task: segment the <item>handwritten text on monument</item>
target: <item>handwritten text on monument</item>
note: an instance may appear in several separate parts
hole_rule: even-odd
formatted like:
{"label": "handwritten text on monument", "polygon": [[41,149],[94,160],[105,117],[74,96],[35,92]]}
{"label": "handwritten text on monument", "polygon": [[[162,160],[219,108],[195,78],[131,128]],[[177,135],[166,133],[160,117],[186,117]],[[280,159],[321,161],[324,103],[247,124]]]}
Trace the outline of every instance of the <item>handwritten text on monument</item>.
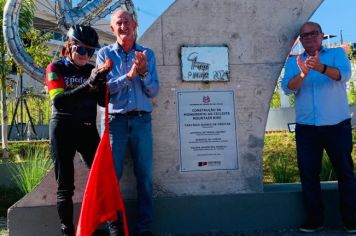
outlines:
{"label": "handwritten text on monument", "polygon": [[206,47],[187,47],[183,46],[181,49],[182,73],[182,77],[184,81],[229,81],[228,58],[228,48],[224,46]]}

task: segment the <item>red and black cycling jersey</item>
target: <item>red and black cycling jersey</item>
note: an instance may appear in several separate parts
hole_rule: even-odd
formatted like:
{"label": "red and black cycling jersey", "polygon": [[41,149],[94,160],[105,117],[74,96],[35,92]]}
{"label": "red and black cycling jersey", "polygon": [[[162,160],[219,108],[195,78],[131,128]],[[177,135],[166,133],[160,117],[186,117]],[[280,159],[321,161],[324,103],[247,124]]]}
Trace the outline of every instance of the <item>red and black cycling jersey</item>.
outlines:
{"label": "red and black cycling jersey", "polygon": [[90,85],[89,87],[88,79],[94,66],[90,64],[80,67],[75,66],[65,58],[61,59],[48,65],[46,69],[46,83],[52,104],[52,118],[63,119],[71,119],[76,121],[87,122],[91,123],[96,121],[96,116],[97,104],[102,102],[104,95],[104,85],[102,84],[93,89]]}

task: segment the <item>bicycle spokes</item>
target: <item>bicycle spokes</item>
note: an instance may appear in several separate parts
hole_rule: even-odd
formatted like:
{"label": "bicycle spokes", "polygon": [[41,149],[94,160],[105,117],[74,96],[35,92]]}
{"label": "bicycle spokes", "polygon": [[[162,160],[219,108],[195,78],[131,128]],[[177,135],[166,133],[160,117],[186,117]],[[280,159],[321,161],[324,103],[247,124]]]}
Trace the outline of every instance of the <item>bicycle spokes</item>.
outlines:
{"label": "bicycle spokes", "polygon": [[[113,0],[97,0],[93,1],[89,0],[83,0],[75,6],[68,0],[60,0],[50,1],[46,0],[46,3],[41,3],[41,1],[37,1],[48,11],[52,11],[53,25],[56,25],[56,29],[51,28],[51,31],[59,31],[65,34],[71,25],[76,24],[93,25],[98,20],[105,17],[109,14],[113,13],[116,9],[120,7],[128,11],[133,14],[137,21],[137,17],[132,0],[121,0],[117,1]],[[36,65],[24,49],[19,34],[18,24],[20,8],[24,0],[8,0],[4,8],[3,28],[5,41],[8,47],[8,49],[17,64],[22,67],[25,72],[34,79],[44,84],[44,69]]]}

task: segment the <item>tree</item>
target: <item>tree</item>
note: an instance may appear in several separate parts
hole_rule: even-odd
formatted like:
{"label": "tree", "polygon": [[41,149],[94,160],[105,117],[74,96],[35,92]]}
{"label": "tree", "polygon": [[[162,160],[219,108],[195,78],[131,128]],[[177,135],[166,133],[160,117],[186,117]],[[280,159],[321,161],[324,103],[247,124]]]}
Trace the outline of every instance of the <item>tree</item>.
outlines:
{"label": "tree", "polygon": [[[52,33],[47,33],[43,34],[38,30],[32,28],[29,32],[27,32],[25,37],[26,43],[25,49],[29,55],[33,58],[34,62],[41,67],[44,68],[53,60],[51,59],[57,59],[57,56],[54,57],[49,54],[49,48],[46,42],[53,37]],[[47,95],[43,94],[39,94],[34,91],[33,88],[26,88],[27,90],[26,97],[30,99],[26,101],[29,107],[31,104],[37,104],[37,106],[30,110],[35,111],[35,110],[39,111],[33,117],[31,114],[32,121],[43,124],[44,118],[44,110],[50,107],[49,101]]]}
{"label": "tree", "polygon": [[31,28],[25,35],[25,39],[27,43],[26,42],[25,48],[27,52],[33,59],[36,64],[43,68],[45,68],[52,60],[52,56],[49,55],[49,48],[47,44],[45,43],[50,39],[51,39],[53,35],[51,33],[47,33],[43,34],[38,30]]}
{"label": "tree", "polygon": [[270,107],[274,109],[277,109],[281,107],[280,91],[278,83],[277,84],[274,91],[271,101]]}
{"label": "tree", "polygon": [[353,81],[350,81],[349,84],[348,99],[350,105],[356,104],[356,90],[355,85]]}
{"label": "tree", "polygon": [[352,65],[354,66],[356,62],[356,49],[351,43],[349,50],[348,49],[347,53]]}
{"label": "tree", "polygon": [[[3,32],[1,29],[0,36],[0,78],[1,100],[1,122],[2,130],[1,128],[2,140],[2,149],[3,157],[6,158],[8,157],[8,153],[7,120],[7,115],[6,92],[6,79],[11,69],[12,61],[7,53],[7,47],[4,38]],[[32,26],[35,10],[35,0],[25,0],[22,4],[19,20],[19,28],[20,36],[23,37],[29,30]],[[0,0],[0,22],[3,26],[3,13],[4,7],[6,3],[6,0]]]}

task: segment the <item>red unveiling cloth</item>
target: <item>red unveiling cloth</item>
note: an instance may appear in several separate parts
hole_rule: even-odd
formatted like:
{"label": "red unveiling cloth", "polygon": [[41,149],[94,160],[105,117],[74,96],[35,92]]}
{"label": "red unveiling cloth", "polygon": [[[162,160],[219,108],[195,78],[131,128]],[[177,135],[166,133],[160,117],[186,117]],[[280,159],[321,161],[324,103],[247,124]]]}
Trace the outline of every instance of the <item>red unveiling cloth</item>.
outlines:
{"label": "red unveiling cloth", "polygon": [[91,168],[83,199],[80,216],[76,232],[76,236],[91,236],[98,226],[99,226],[107,221],[111,221],[118,220],[118,212],[121,210],[125,236],[128,236],[128,230],[125,209],[122,197],[120,192],[120,188],[114,167],[108,125],[107,110],[106,108],[105,126],[105,130],[98,147],[93,164]]}

